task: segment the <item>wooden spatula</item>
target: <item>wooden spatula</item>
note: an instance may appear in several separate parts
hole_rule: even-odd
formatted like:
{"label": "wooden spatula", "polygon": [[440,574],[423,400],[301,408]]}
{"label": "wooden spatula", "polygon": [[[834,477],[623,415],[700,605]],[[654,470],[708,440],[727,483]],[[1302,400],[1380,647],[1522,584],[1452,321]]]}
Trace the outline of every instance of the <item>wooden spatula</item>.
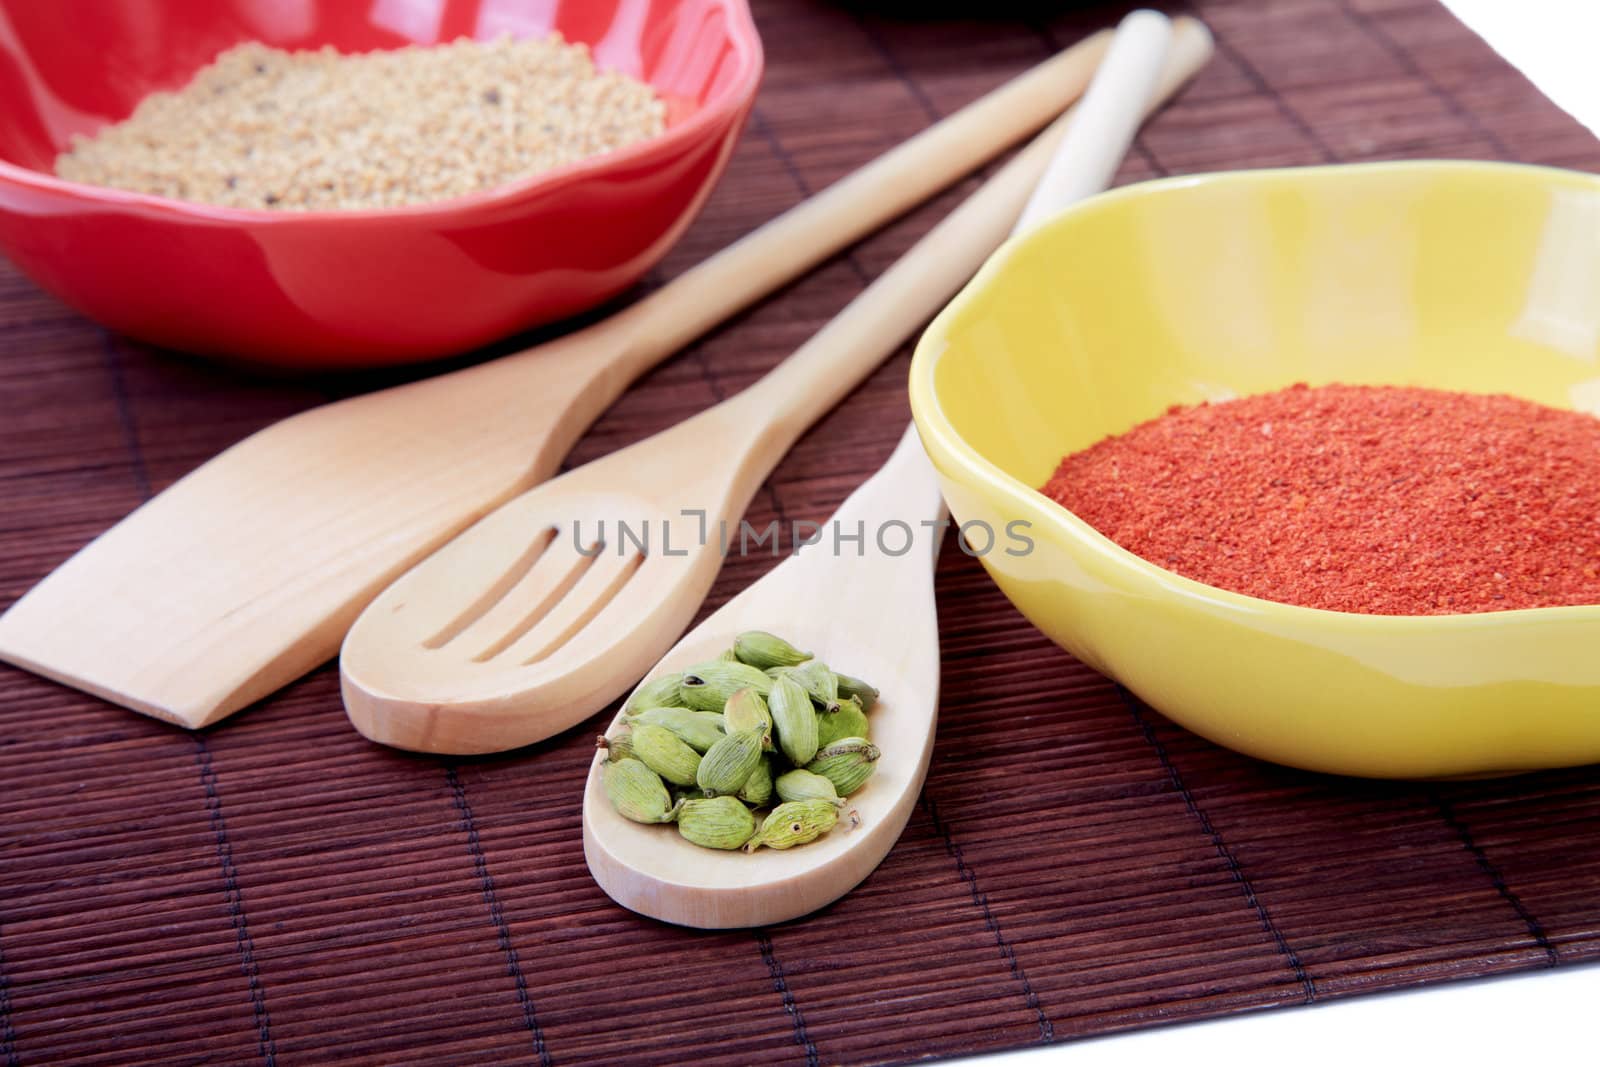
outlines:
{"label": "wooden spatula", "polygon": [[273,425],[225,451],[150,501],[49,575],[0,618],[0,658],[155,717],[196,728],[226,716],[331,658],[356,614],[394,578],[499,504],[549,476],[588,425],[641,373],[721,321],[927,197],[1051,120],[1084,90],[1110,39],[1099,33],[1008,84],[786,213],[627,309],[588,329],[493,363],[321,407]]}

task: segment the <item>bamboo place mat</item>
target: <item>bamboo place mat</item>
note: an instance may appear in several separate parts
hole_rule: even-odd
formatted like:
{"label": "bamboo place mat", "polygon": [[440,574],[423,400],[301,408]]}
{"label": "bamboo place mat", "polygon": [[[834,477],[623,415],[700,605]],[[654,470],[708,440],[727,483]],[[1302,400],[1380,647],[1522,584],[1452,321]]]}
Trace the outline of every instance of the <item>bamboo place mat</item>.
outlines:
{"label": "bamboo place mat", "polygon": [[[330,667],[203,734],[186,733],[0,666],[0,1062],[253,1062],[801,1063],[894,1061],[1016,1046],[1470,976],[1546,967],[1600,957],[1600,774],[1592,768],[1465,784],[1386,784],[1318,777],[1246,760],[1187,734],[1046,642],[1001,597],[975,562],[947,545],[937,579],[945,661],[940,732],[925,792],[900,843],[865,884],[819,914],[771,929],[704,934],[642,919],[609,902],[588,876],[580,843],[580,794],[600,718],[534,748],[493,759],[449,761],[405,755],[366,743],[347,726]],[[1197,83],[1146,130],[1121,177],[1391,157],[1503,158],[1596,168],[1600,146],[1432,0],[1204,0],[1194,6],[1218,33],[1219,55]],[[243,435],[308,406],[393,380],[395,375],[283,381],[185,360],[106,335],[7,270],[0,274],[0,606],[140,502]],[[945,5],[938,17],[813,0],[760,0],[769,67],[755,114],[725,182],[656,278],[669,276],[1090,29],[1115,22],[1120,6],[1078,6],[1034,19],[1006,4]],[[572,464],[600,457],[743,387],[797,346],[973,186],[970,182],[666,363],[631,390],[577,447]],[[889,452],[907,418],[904,351],[802,440],[754,503],[752,521],[823,519]],[[718,605],[773,564],[764,556],[730,560],[710,602]]]}

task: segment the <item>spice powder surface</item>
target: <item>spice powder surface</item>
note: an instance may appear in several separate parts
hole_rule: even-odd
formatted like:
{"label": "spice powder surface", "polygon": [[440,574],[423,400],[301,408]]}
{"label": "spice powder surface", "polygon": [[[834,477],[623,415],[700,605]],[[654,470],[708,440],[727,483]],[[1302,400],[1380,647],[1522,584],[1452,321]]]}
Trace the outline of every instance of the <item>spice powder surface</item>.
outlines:
{"label": "spice powder surface", "polygon": [[1464,613],[1600,603],[1600,418],[1504,395],[1479,395],[1410,387],[1299,384],[1284,391],[1180,408],[1065,458],[1043,491],[1122,547],[1163,568],[1222,589],[1280,602],[1345,612],[1394,615]]}

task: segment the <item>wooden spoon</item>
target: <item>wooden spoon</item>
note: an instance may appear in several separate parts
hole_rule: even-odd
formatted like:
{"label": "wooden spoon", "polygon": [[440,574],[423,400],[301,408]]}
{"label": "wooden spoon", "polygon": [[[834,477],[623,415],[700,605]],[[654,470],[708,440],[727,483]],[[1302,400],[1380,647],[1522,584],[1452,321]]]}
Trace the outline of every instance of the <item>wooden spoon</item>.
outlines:
{"label": "wooden spoon", "polygon": [[[723,606],[677,644],[651,673],[652,677],[716,658],[745,630],[768,630],[811,652],[830,666],[871,683],[885,695],[871,713],[872,737],[883,751],[870,783],[848,801],[861,825],[847,831],[847,821],[809,845],[783,852],[717,852],[685,843],[671,826],[644,826],[619,816],[605,795],[600,756],[590,770],[583,803],[584,850],[596,883],[620,904],[654,918],[704,929],[767,925],[813,911],[848,891],[868,875],[897,841],[920,791],[932,749],[940,673],[939,641],[932,575],[945,511],[938,483],[913,433],[906,433],[885,467],[847,499],[830,521],[851,532],[862,522],[868,539],[865,558],[837,555],[827,543],[805,548]],[[893,552],[909,541],[902,555],[888,556],[870,543],[881,528]],[[905,523],[911,538],[885,525],[895,519]]]}
{"label": "wooden spoon", "polygon": [[[341,660],[344,700],[352,723],[368,738],[399,747],[442,754],[501,751],[543,739],[592,715],[618,696],[673,644],[702,602],[722,563],[722,530],[731,534],[754,492],[798,436],[945,303],[1007,235],[1066,127],[1063,119],[1014,159],[785,362],[743,393],[666,431],[546,483],[503,506],[385,590],[358,619],[346,639]],[[1162,85],[1164,99],[1199,65],[1190,47]]]}
{"label": "wooden spoon", "polygon": [[586,329],[514,355],[457,372],[319,407],[273,425],[231,447],[152,499],[55,570],[0,617],[0,658],[146,714],[194,728],[219,720],[333,657],[356,614],[393,579],[500,503],[549,477],[587,427],[637,376],[711,327],[949,184],[1049,121],[1081,93],[1110,38],[1092,36],[955,114],[743,238],[635,304]]}
{"label": "wooden spoon", "polygon": [[[651,917],[699,928],[762,926],[807,914],[838,898],[867,877],[897,841],[920,792],[933,746],[940,676],[939,640],[931,561],[936,560],[945,512],[935,475],[911,427],[885,466],[846,500],[827,528],[868,531],[863,554],[830,553],[813,546],[780,565],[697,626],[651,671],[651,677],[715,658],[744,630],[769,630],[814,653],[831,667],[872,683],[883,694],[870,716],[873,739],[883,753],[868,784],[848,801],[861,826],[848,831],[846,822],[812,843],[784,852],[716,852],[685,843],[671,828],[636,824],[619,815],[604,794],[604,754],[597,754],[586,785],[583,813],[586,860],[598,884],[619,904]],[[1060,148],[1015,232],[1108,184],[1167,65],[1167,78],[1202,64],[1211,44],[1201,27],[1189,23],[1174,36],[1165,17],[1144,10],[1126,17]],[[903,529],[917,531],[915,549],[898,555]],[[1003,531],[996,531],[995,550],[1003,550]]]}

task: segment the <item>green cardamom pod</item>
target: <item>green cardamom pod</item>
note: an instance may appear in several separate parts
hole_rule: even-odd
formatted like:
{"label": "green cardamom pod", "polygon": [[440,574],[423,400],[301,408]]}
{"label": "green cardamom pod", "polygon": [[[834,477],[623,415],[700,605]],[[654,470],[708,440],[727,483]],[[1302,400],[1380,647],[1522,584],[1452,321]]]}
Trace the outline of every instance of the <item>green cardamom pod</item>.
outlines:
{"label": "green cardamom pod", "polygon": [[718,660],[724,662],[741,662],[735,650],[730,648],[719,655]]}
{"label": "green cardamom pod", "polygon": [[697,770],[696,783],[708,798],[737,794],[761,761],[762,735],[759,730],[750,730],[725,736],[710,748],[701,760]]}
{"label": "green cardamom pod", "polygon": [[840,700],[839,710],[833,713],[817,712],[819,748],[835,741],[848,737],[869,738],[869,723],[864,711],[855,697]]}
{"label": "green cardamom pod", "polygon": [[803,767],[816,755],[818,724],[808,692],[796,681],[791,673],[775,680],[772,685],[769,706],[773,722],[776,742],[779,748],[794,765]]}
{"label": "green cardamom pod", "polygon": [[774,808],[763,823],[761,828],[743,847],[751,853],[763,845],[780,850],[811,842],[829,830],[838,822],[838,809],[832,802],[825,800],[798,800],[785,802]]}
{"label": "green cardamom pod", "polygon": [[838,677],[825,664],[818,660],[812,660],[788,671],[787,677],[801,686],[817,704],[830,713],[837,710],[839,700]]}
{"label": "green cardamom pod", "polygon": [[704,711],[722,711],[729,698],[740,689],[752,686],[763,698],[770,692],[771,680],[764,672],[739,662],[712,661],[695,666],[685,672],[681,687],[682,704],[691,708]]}
{"label": "green cardamom pod", "polygon": [[670,673],[649,680],[640,685],[629,698],[623,708],[624,714],[636,713],[650,708],[681,706],[680,686],[684,676],[680,673]]}
{"label": "green cardamom pod", "polygon": [[603,774],[605,791],[614,808],[627,819],[641,823],[652,824],[672,821],[676,817],[677,809],[660,777],[639,760],[630,758],[612,760],[606,764]]}
{"label": "green cardamom pod", "polygon": [[863,712],[870,711],[879,698],[879,691],[868,683],[859,679],[843,674],[836,674],[838,691],[842,699],[855,698]]}
{"label": "green cardamom pod", "polygon": [[801,651],[783,639],[762,631],[749,631],[738,635],[732,650],[739,661],[765,671],[769,668],[794,666],[813,658],[811,653]]}
{"label": "green cardamom pod", "polygon": [[771,759],[763,755],[752,773],[738,793],[739,799],[750,805],[759,806],[765,805],[771,800],[774,789]]}
{"label": "green cardamom pod", "polygon": [[634,757],[631,733],[624,731],[614,736],[598,735],[596,743],[597,749],[606,753],[607,761],[614,761]]}
{"label": "green cardamom pod", "polygon": [[803,768],[830,779],[841,797],[847,797],[855,792],[871,777],[881,753],[877,747],[861,737],[850,737],[835,741],[818,749],[815,757]]}
{"label": "green cardamom pod", "polygon": [[729,850],[738,848],[750,839],[755,830],[755,820],[749,809],[734,796],[684,801],[678,811],[677,822],[680,834],[687,840],[703,847]]}
{"label": "green cardamom pod", "polygon": [[643,723],[661,726],[669,730],[698,752],[704,753],[724,736],[723,717],[718,713],[694,711],[686,708],[661,707],[644,710],[624,717],[632,725]]}
{"label": "green cardamom pod", "polygon": [[763,733],[763,750],[772,751],[772,718],[766,701],[750,686],[734,693],[725,704],[723,714],[725,732],[729,734],[757,729]]}
{"label": "green cardamom pod", "polygon": [[636,758],[667,781],[676,785],[691,786],[696,784],[696,775],[701,757],[696,751],[665,727],[640,722],[632,728],[633,753]]}
{"label": "green cardamom pod", "polygon": [[833,782],[824,776],[802,769],[793,769],[779,776],[773,784],[776,792],[782,802],[805,800],[825,800],[841,808],[846,803],[838,794]]}

